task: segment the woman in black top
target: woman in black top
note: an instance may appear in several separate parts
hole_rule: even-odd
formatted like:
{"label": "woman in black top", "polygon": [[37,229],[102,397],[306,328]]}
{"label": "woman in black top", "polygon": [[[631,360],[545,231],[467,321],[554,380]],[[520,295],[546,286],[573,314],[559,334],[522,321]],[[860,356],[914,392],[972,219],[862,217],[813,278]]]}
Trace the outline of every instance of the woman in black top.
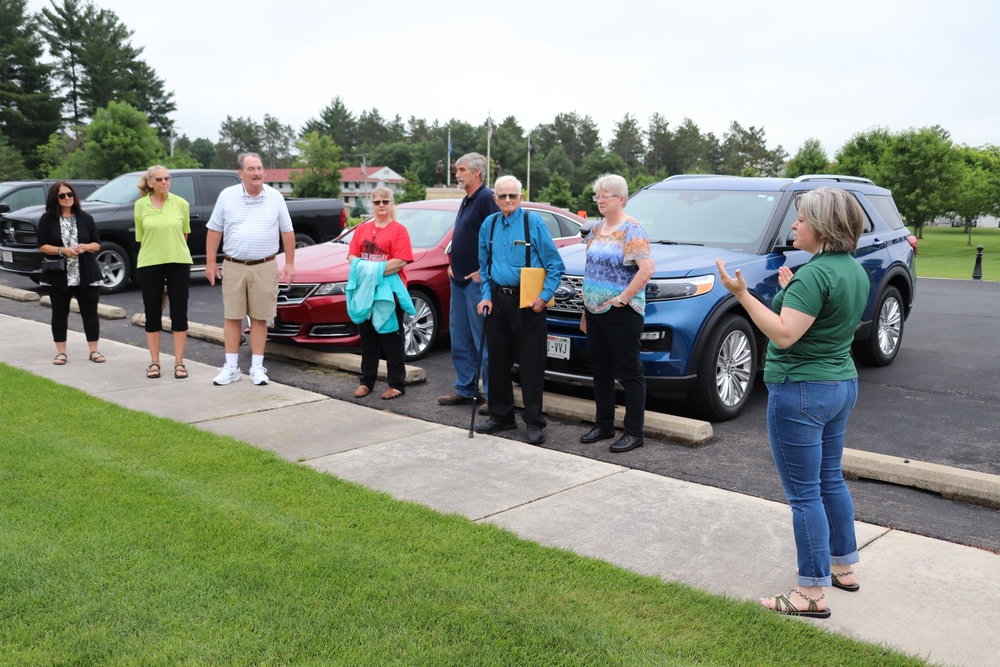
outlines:
{"label": "woman in black top", "polygon": [[51,329],[57,352],[53,364],[63,365],[67,362],[66,347],[68,320],[71,299],[75,297],[78,303],[90,352],[89,359],[96,363],[103,363],[105,359],[98,350],[99,320],[97,312],[101,281],[101,274],[95,255],[100,249],[100,240],[93,217],[83,212],[73,187],[60,180],[50,188],[46,201],[46,211],[40,218],[38,230],[39,251],[48,256],[65,258],[65,269],[43,271],[42,284],[51,286],[50,294],[52,309]]}

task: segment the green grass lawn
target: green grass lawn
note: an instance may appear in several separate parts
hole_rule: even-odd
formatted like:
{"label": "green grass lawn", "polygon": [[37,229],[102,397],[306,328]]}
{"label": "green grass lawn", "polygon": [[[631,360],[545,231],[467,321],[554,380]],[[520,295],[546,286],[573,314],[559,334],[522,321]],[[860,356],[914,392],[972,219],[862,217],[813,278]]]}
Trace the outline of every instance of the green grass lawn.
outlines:
{"label": "green grass lawn", "polygon": [[925,277],[971,279],[976,260],[977,246],[982,245],[984,249],[981,268],[983,280],[1000,282],[1000,229],[973,229],[969,246],[970,235],[963,232],[962,228],[940,227],[925,227],[923,231],[923,239],[919,240],[916,267],[918,278]]}
{"label": "green grass lawn", "polygon": [[[696,665],[915,665],[924,663],[768,612],[751,602],[730,600],[525,541],[503,530],[400,501],[292,463],[238,441],[111,404],[0,363],[0,425],[0,664],[7,665]],[[747,576],[754,576],[756,563],[746,562]]]}

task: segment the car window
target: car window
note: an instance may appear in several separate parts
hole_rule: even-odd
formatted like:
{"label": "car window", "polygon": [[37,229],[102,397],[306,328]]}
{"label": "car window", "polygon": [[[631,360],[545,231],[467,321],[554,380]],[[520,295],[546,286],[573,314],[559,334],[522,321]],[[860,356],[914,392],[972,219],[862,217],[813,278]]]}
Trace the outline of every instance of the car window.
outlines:
{"label": "car window", "polygon": [[195,199],[194,182],[194,177],[190,175],[172,176],[170,186],[170,192],[184,199],[190,204],[194,203]]}
{"label": "car window", "polygon": [[[443,210],[407,208],[399,208],[395,219],[406,227],[410,236],[411,247],[415,249],[427,249],[438,245],[453,229],[457,215],[457,211]],[[347,231],[335,241],[339,243],[350,244],[356,227]]]}
{"label": "car window", "polygon": [[239,182],[235,176],[225,175],[203,175],[201,179],[201,192],[205,200],[197,203],[209,206],[213,206],[222,190]]}
{"label": "car window", "polygon": [[82,184],[72,183],[73,187],[76,191],[81,200],[85,199],[99,187],[99,184]]}
{"label": "car window", "polygon": [[0,197],[0,201],[8,204],[11,211],[30,206],[41,205],[45,203],[45,191],[43,187],[39,185],[20,188],[9,193],[8,195]]}
{"label": "car window", "polygon": [[555,215],[547,211],[536,210],[533,212],[537,213],[545,224],[552,238],[560,238],[562,234],[559,223]]}
{"label": "car window", "polygon": [[758,246],[761,238],[768,228],[779,197],[775,192],[699,190],[644,190],[633,196],[626,206],[626,212],[643,224],[650,242],[658,241],[697,244],[750,252]]}
{"label": "car window", "polygon": [[136,201],[141,194],[137,186],[141,174],[127,174],[118,177],[99,188],[88,197],[85,201],[93,201],[122,204],[130,203]]}
{"label": "car window", "polygon": [[566,218],[556,214],[555,216],[559,223],[562,237],[576,237],[580,235],[581,226]]}
{"label": "car window", "polygon": [[[797,197],[805,193],[801,193],[792,199],[784,215],[777,241],[778,244],[790,244],[789,240],[789,236],[791,232],[792,225],[797,218]],[[862,235],[872,233],[874,228],[871,220],[866,211],[865,212]],[[852,193],[852,196],[857,196]],[[863,205],[862,210],[864,211]]]}
{"label": "car window", "polygon": [[867,197],[882,218],[888,225],[891,229],[899,229],[905,226],[905,224],[898,212],[897,208],[891,196],[879,195],[868,195]]}

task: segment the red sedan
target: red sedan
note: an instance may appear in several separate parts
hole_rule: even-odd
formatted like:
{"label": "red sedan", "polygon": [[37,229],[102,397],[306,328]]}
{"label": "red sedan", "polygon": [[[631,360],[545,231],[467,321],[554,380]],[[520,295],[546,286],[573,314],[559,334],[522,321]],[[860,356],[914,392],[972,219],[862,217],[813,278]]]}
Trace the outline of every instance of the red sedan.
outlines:
{"label": "red sedan", "polygon": [[[271,340],[304,344],[356,348],[360,345],[358,328],[347,315],[345,291],[349,273],[348,252],[353,227],[333,241],[297,249],[295,260],[296,275],[293,283],[280,285],[277,316],[267,334]],[[406,357],[408,361],[419,359],[432,349],[440,333],[448,331],[450,283],[447,273],[450,244],[455,220],[461,199],[413,202],[398,205],[396,219],[408,228],[415,260],[406,267],[408,290],[418,313],[404,318]],[[543,204],[524,202],[523,207],[541,215],[558,247],[581,242],[580,229],[586,220],[563,209]],[[279,267],[283,266],[284,256],[278,255]]]}

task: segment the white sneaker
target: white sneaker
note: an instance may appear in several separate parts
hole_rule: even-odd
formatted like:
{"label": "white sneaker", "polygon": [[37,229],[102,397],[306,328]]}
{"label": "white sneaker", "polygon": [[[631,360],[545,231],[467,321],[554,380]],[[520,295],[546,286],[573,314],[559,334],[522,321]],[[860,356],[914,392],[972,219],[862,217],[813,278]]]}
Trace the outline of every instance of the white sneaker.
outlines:
{"label": "white sneaker", "polygon": [[219,374],[213,379],[213,385],[222,386],[241,380],[242,376],[240,369],[237,367],[233,367],[226,365],[221,368]]}
{"label": "white sneaker", "polygon": [[254,385],[265,385],[269,383],[269,380],[266,374],[267,369],[262,366],[251,366],[249,373],[251,380]]}

